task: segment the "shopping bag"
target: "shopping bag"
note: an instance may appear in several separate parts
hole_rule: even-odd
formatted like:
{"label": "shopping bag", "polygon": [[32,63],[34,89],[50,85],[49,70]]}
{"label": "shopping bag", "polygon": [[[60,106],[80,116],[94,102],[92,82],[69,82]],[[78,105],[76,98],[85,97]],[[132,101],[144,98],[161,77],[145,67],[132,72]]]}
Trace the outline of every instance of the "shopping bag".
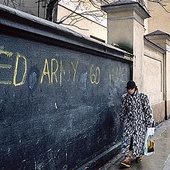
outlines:
{"label": "shopping bag", "polygon": [[145,136],[144,151],[144,155],[147,155],[148,156],[152,154],[153,152],[154,154],[155,146],[154,136],[155,128],[153,127],[149,128],[147,128],[146,137]]}

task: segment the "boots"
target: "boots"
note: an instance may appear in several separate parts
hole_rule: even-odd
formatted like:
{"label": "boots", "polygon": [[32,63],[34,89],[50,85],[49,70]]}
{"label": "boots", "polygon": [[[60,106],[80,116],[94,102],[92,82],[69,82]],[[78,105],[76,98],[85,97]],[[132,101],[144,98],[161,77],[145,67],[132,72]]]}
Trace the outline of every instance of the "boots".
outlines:
{"label": "boots", "polygon": [[142,156],[140,156],[136,158],[136,162],[138,163],[142,161]]}
{"label": "boots", "polygon": [[131,158],[127,156],[121,163],[121,165],[126,166],[124,167],[130,168],[131,164]]}
{"label": "boots", "polygon": [[123,161],[122,160],[121,165],[126,166],[124,167],[130,168],[131,164],[132,151],[129,151],[128,155],[127,155]]}

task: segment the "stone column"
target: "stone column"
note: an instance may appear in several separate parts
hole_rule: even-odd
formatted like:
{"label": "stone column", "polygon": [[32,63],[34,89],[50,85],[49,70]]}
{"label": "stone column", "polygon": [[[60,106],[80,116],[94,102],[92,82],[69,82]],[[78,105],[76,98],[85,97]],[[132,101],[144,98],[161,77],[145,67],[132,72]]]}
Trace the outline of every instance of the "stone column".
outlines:
{"label": "stone column", "polygon": [[143,87],[143,66],[144,44],[144,19],[148,18],[150,16],[146,9],[141,5],[137,2],[131,1],[132,0],[127,0],[125,1],[119,1],[108,5],[102,6],[102,8],[106,13],[107,11],[107,40],[108,44],[115,45],[115,44],[120,48],[125,50],[133,54],[134,55],[133,64],[133,80],[135,80],[140,90],[142,91]]}

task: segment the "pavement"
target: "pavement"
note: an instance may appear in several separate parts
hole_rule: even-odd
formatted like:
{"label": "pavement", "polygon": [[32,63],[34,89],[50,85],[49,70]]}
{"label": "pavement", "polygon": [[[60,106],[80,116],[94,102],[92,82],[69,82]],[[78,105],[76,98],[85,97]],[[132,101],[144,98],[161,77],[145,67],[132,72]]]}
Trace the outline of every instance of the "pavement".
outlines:
{"label": "pavement", "polygon": [[122,169],[127,170],[170,170],[170,119],[168,119],[161,123],[157,126],[156,127],[154,138],[155,140],[155,151],[152,155],[148,156],[143,156],[142,161],[143,162],[137,163],[136,164],[135,159],[132,159],[132,164],[130,168],[123,168],[120,164],[123,159],[123,155],[121,153],[108,162],[102,167],[97,170],[118,170]]}

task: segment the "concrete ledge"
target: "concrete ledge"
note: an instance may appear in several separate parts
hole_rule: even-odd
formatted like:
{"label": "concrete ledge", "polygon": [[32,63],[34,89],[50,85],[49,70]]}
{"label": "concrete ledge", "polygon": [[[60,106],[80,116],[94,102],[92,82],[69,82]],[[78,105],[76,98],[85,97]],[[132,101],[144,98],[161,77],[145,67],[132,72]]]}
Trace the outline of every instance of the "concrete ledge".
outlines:
{"label": "concrete ledge", "polygon": [[[98,41],[69,29],[54,23],[35,16],[29,14],[9,7],[4,5],[0,4],[1,19],[0,24],[1,28],[1,32],[12,35],[13,36],[22,37],[30,39],[37,41],[60,46],[65,46],[68,48],[77,48],[77,51],[80,50],[84,49],[89,50],[89,53],[95,53],[95,54],[100,52],[103,56],[103,57],[112,58],[120,60],[128,60],[124,59],[124,55],[129,56],[130,59],[133,58],[133,55],[125,51],[105,43],[101,42]],[[114,57],[113,55],[114,52]]]}
{"label": "concrete ledge", "polygon": [[98,169],[105,164],[114,157],[120,152],[121,144],[121,142],[119,142],[119,143],[113,146],[99,155],[94,158],[80,167],[76,169],[79,170],[94,170]]}

